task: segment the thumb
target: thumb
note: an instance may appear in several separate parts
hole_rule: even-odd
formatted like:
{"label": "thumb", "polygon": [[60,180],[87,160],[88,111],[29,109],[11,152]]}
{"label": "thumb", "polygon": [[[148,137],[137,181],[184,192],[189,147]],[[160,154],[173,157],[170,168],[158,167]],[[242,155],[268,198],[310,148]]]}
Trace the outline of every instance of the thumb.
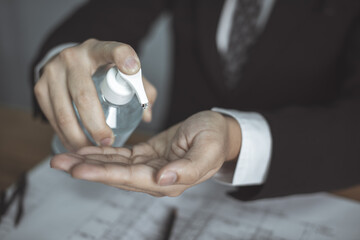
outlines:
{"label": "thumb", "polygon": [[140,68],[140,61],[134,49],[130,45],[118,42],[99,41],[95,39],[91,39],[86,41],[83,45],[89,49],[88,53],[93,61],[96,67],[111,63],[113,63],[118,67],[120,71],[126,74],[130,75],[134,74],[138,72]]}
{"label": "thumb", "polygon": [[202,143],[194,144],[186,154],[183,158],[174,161],[166,165],[157,172],[156,178],[157,184],[161,186],[167,186],[175,184],[179,184],[188,185],[196,184],[209,178],[220,168],[224,160],[223,159],[225,155],[220,153],[222,152],[219,146],[215,142],[211,143]]}

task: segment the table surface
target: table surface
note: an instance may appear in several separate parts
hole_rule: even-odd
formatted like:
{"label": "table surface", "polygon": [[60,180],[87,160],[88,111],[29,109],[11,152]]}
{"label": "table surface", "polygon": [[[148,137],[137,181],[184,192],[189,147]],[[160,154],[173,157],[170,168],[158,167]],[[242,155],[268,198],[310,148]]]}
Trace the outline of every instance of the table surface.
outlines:
{"label": "table surface", "polygon": [[[34,119],[31,112],[21,109],[11,108],[0,104],[0,185],[0,189],[5,189],[11,185],[22,173],[29,170],[51,153],[51,139],[54,133],[50,126],[39,119]],[[350,188],[337,191],[332,193],[340,196],[355,200],[360,201],[360,185],[358,185]],[[131,144],[145,140],[150,136],[145,134],[135,134],[127,141]]]}

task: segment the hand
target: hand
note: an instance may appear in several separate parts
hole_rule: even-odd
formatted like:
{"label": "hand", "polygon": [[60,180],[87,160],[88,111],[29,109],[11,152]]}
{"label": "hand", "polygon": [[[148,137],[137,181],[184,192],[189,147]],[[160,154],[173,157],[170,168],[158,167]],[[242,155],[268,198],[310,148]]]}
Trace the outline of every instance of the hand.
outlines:
{"label": "hand", "polygon": [[104,183],[122,189],[147,193],[156,196],[177,196],[190,187],[206,180],[213,176],[221,167],[224,161],[235,160],[240,151],[241,141],[241,130],[235,119],[210,111],[205,111],[196,114],[154,137],[148,141],[134,146],[132,150],[125,148],[97,147],[86,147],[81,149],[75,154],[63,154],[55,156],[51,161],[51,167],[69,172],[75,178]]}
{"label": "hand", "polygon": [[[91,77],[100,66],[105,66],[109,68],[115,65],[126,74],[135,74],[140,68],[140,62],[134,50],[128,45],[116,42],[107,42],[90,39],[79,45],[64,50],[47,63],[43,70],[42,76],[36,84],[34,89],[37,100],[43,112],[66,148],[72,152],[80,148],[91,144],[82,130],[77,120],[72,104],[74,102],[78,110],[83,123],[86,128],[98,145],[108,146],[112,145],[114,138],[112,131],[106,124],[104,114],[100,104],[94,84]],[[151,106],[154,102],[156,98],[156,89],[143,77],[144,86]],[[144,111],[143,120],[148,122],[151,121],[151,110]]]}

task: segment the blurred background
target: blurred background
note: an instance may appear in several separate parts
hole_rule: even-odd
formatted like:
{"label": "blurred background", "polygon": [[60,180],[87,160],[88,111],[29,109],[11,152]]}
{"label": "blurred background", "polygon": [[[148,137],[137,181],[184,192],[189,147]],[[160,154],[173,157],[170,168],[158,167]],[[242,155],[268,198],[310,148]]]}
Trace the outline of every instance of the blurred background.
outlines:
{"label": "blurred background", "polygon": [[[72,12],[78,7],[86,2],[86,0],[34,0],[30,1],[22,0],[0,0],[0,104],[23,109],[30,111],[32,106],[31,93],[32,91],[29,78],[30,74],[30,65],[49,31],[59,24]],[[171,49],[170,19],[168,15],[162,15],[155,23],[149,35],[141,45],[139,52],[144,74],[158,89],[158,98],[153,110],[154,114],[153,122],[149,124],[143,124],[139,127],[143,130],[152,132],[157,130],[161,127],[164,120],[164,114],[168,106],[168,89],[170,84],[169,77],[171,73]]]}

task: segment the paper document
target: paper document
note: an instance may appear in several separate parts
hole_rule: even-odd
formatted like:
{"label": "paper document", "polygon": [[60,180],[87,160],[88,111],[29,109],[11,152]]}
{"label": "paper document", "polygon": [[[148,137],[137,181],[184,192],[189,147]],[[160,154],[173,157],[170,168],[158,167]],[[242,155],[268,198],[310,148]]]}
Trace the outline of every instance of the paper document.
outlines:
{"label": "paper document", "polygon": [[29,173],[29,181],[25,204],[24,216],[17,229],[13,226],[16,204],[13,205],[0,224],[0,240],[7,240],[110,240],[120,239],[139,240],[145,239],[154,240],[162,239],[165,229],[167,218],[171,208],[176,207],[178,214],[171,239],[207,239],[220,239],[224,240],[233,239],[279,239],[318,240],[341,239],[360,240],[360,204],[324,193],[288,197],[266,200],[262,200],[244,203],[226,196],[226,192],[233,189],[210,180],[186,191],[178,198],[155,198],[142,193],[128,192],[100,184],[73,179],[64,173],[50,168],[49,159]]}

